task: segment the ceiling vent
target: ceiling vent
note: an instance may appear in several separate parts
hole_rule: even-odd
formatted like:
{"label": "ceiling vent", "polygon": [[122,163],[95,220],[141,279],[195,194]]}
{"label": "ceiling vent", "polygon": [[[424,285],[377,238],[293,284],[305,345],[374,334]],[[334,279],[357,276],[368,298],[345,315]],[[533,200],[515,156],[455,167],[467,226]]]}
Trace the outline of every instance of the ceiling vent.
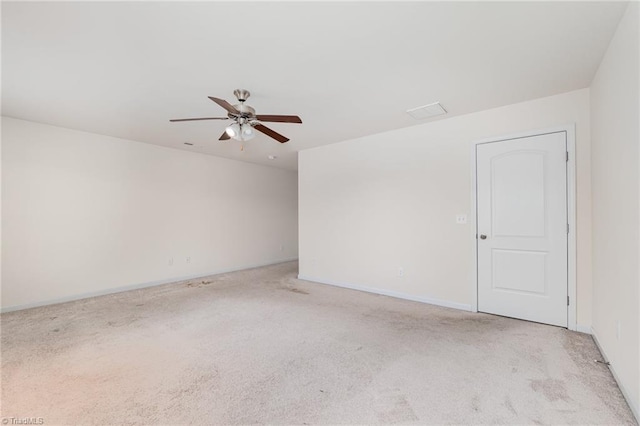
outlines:
{"label": "ceiling vent", "polygon": [[446,114],[448,112],[440,105],[439,101],[434,103],[430,104],[407,110],[406,112],[414,118],[418,120]]}

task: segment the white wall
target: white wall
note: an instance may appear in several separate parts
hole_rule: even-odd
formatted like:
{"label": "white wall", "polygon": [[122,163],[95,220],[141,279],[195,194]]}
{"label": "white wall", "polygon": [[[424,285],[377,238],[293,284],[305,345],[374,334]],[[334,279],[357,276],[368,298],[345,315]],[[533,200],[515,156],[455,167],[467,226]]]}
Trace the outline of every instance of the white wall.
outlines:
{"label": "white wall", "polygon": [[[631,2],[613,38],[591,86],[593,239],[593,279],[594,293],[593,316],[593,332],[603,351],[607,357],[637,417],[640,418],[640,380],[639,373],[640,355],[639,298],[640,276],[638,268],[640,263],[640,221],[639,197],[640,185],[639,146],[640,134],[639,125],[640,117],[639,18],[640,8],[638,2]],[[620,322],[620,337],[615,331]]]}
{"label": "white wall", "polygon": [[119,288],[237,269],[297,258],[297,176],[295,172],[257,165],[3,117],[2,123],[2,308],[6,310],[89,294],[109,292]]}
{"label": "white wall", "polygon": [[[457,213],[472,214],[471,171],[472,141],[489,137],[572,123],[576,123],[577,167],[577,237],[578,241],[577,304],[578,325],[587,329],[591,324],[591,235],[589,89],[578,91],[443,120],[299,152],[299,194],[300,276],[314,281],[370,287],[415,298],[428,299],[463,308],[471,305],[472,250],[474,242],[471,225],[456,225],[455,217]],[[398,278],[397,271],[401,265],[405,271],[404,277]]]}

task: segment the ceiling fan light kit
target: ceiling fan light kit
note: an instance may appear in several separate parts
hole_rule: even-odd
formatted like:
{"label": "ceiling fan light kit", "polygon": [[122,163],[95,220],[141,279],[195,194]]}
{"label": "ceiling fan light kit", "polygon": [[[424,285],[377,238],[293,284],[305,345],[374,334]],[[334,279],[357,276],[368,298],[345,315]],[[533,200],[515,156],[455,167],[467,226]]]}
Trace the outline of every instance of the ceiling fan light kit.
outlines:
{"label": "ceiling fan light kit", "polygon": [[231,138],[241,141],[247,141],[255,137],[255,133],[254,129],[282,143],[289,141],[288,138],[261,124],[261,122],[302,123],[301,117],[286,115],[256,115],[255,109],[244,103],[250,95],[250,91],[243,89],[237,89],[233,92],[239,103],[233,106],[225,100],[209,96],[209,99],[216,103],[227,111],[227,117],[185,118],[187,119],[170,119],[171,122],[208,120],[223,120],[230,119],[235,121],[226,128],[224,133],[220,136],[219,140],[227,140]]}
{"label": "ceiling fan light kit", "polygon": [[236,140],[245,141],[251,140],[255,137],[255,133],[253,127],[249,124],[240,124],[236,122],[227,127],[225,130],[228,136]]}

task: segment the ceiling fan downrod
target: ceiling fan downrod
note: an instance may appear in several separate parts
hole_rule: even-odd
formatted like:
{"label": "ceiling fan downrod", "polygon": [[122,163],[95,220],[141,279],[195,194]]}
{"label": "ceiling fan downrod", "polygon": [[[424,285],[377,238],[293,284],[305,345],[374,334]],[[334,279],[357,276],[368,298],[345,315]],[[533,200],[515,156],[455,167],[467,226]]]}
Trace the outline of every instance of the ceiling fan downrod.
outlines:
{"label": "ceiling fan downrod", "polygon": [[[250,96],[250,92],[245,89],[235,89],[233,93],[240,103],[234,106],[240,114],[237,118],[244,118],[248,120],[255,117],[255,109],[248,105],[244,103]],[[234,118],[233,114],[229,113],[230,118]]]}

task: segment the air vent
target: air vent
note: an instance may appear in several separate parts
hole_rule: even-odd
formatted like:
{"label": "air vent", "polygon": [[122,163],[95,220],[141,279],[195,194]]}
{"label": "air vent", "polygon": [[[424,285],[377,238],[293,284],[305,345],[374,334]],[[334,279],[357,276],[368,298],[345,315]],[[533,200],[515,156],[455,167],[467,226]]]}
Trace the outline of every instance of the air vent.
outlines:
{"label": "air vent", "polygon": [[434,103],[430,104],[407,110],[406,112],[410,115],[415,119],[423,119],[445,114],[448,112],[441,106],[439,102]]}

